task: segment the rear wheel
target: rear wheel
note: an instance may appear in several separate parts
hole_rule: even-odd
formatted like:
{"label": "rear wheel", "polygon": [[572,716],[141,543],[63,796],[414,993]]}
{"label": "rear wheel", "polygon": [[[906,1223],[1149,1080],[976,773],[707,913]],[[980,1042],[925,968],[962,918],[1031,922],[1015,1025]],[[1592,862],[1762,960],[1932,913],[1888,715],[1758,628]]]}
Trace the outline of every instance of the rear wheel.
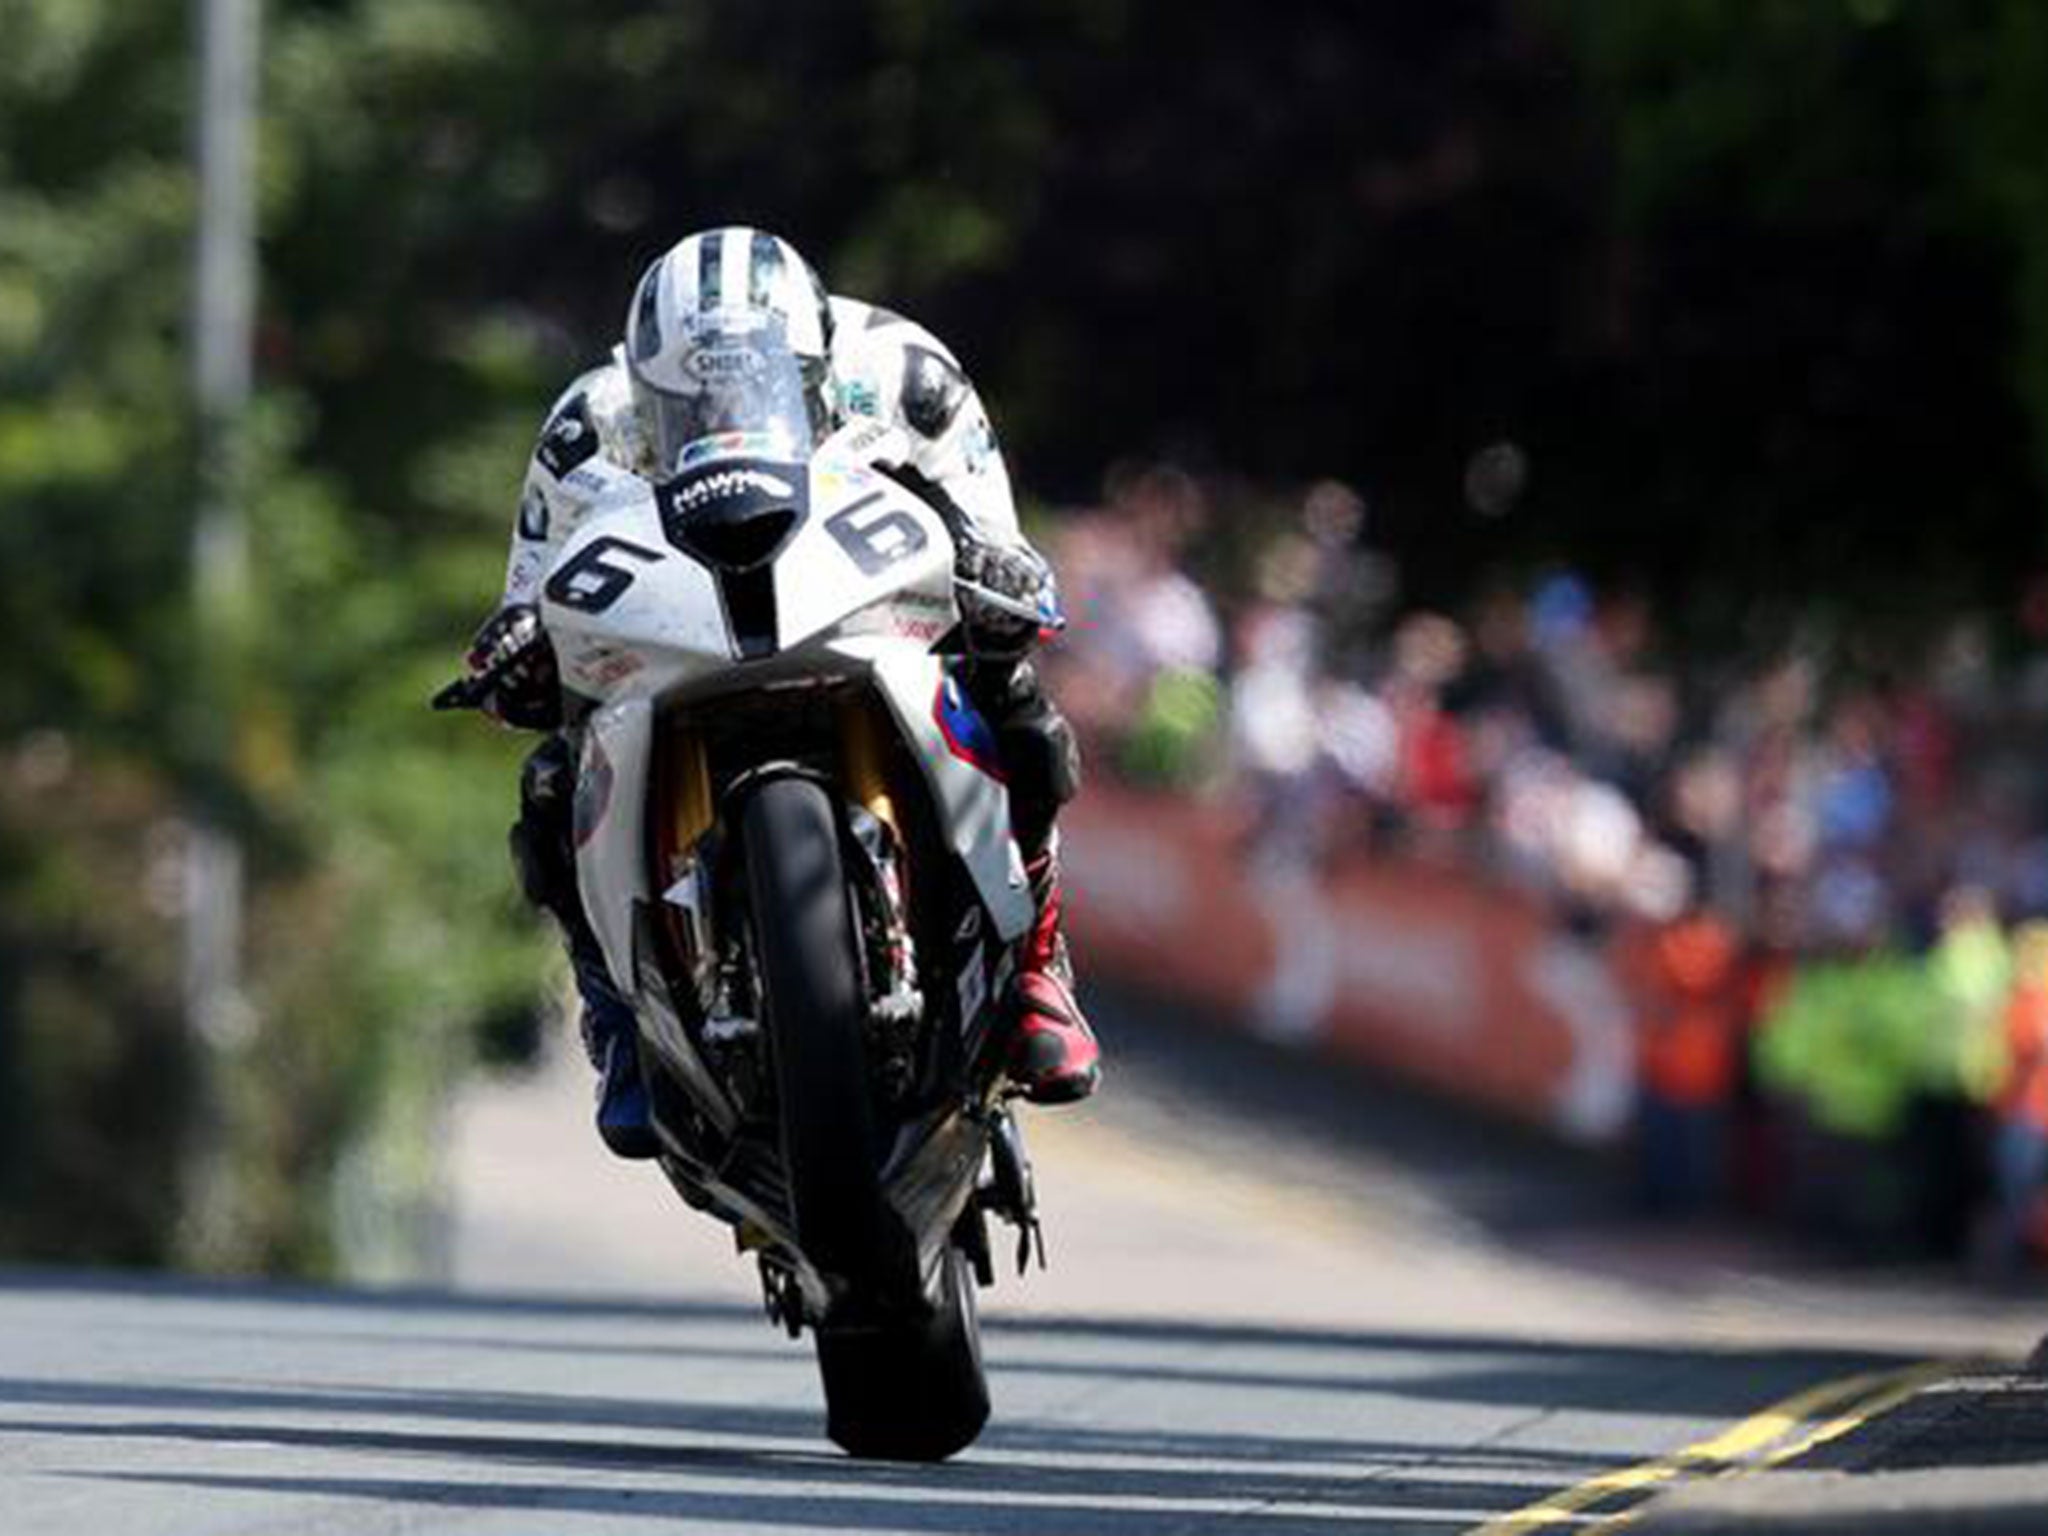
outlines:
{"label": "rear wheel", "polygon": [[842,864],[837,817],[826,791],[807,779],[771,779],[754,791],[742,811],[741,828],[756,951],[779,1098],[783,1152],[796,1235],[811,1263],[846,1288],[841,1302],[816,1333],[831,1438],[853,1455],[910,1460],[940,1460],[972,1441],[989,1413],[973,1293],[960,1253],[949,1247],[928,1295],[919,1284],[910,1237],[885,1203],[880,1184],[881,1147],[863,1044],[865,1010],[850,896]]}

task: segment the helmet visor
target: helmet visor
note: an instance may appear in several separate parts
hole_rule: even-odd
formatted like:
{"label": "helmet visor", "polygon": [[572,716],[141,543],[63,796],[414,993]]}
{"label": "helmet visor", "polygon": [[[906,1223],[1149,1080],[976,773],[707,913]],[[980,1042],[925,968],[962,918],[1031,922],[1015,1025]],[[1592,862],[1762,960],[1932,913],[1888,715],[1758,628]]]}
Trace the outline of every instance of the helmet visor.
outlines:
{"label": "helmet visor", "polygon": [[679,468],[688,449],[706,439],[734,433],[775,440],[791,458],[804,458],[829,429],[825,400],[825,359],[804,359],[788,345],[780,315],[757,313],[729,316],[729,323],[695,325],[658,383],[636,362],[632,373],[662,470],[671,473]]}

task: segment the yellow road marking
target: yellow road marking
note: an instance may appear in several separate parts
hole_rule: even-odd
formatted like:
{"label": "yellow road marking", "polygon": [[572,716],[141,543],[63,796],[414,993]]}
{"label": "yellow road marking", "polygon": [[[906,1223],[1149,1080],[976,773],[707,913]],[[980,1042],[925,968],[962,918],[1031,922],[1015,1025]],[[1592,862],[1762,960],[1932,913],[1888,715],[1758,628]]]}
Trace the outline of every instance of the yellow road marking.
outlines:
{"label": "yellow road marking", "polygon": [[1929,1361],[1892,1373],[1893,1380],[1848,1410],[1826,1421],[1809,1433],[1770,1453],[1755,1464],[1760,1467],[1777,1466],[1842,1435],[1899,1405],[1925,1387],[1946,1376],[1960,1373],[1983,1362],[1963,1360]]}
{"label": "yellow road marking", "polygon": [[1667,1482],[1725,1477],[1779,1464],[1841,1435],[1905,1400],[1923,1387],[1962,1368],[1967,1362],[1941,1360],[1867,1373],[1816,1385],[1766,1408],[1712,1437],[1659,1458],[1602,1474],[1479,1527],[1472,1536],[1511,1536],[1567,1523],[1592,1522],[1583,1528],[1610,1530],[1628,1522],[1642,1509],[1641,1498],[1616,1511],[1587,1514],[1588,1508],[1628,1493],[1647,1493]]}

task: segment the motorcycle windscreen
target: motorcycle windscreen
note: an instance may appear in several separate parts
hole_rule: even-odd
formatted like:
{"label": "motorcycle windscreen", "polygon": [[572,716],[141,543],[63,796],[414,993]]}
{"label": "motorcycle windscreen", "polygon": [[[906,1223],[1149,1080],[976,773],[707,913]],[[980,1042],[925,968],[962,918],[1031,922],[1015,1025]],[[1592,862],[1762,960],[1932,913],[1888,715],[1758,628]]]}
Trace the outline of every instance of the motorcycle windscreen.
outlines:
{"label": "motorcycle windscreen", "polygon": [[789,346],[780,316],[736,316],[730,327],[701,326],[694,330],[675,367],[661,382],[633,363],[634,385],[663,473],[672,475],[703,455],[692,451],[717,439],[745,435],[756,453],[768,447],[778,456],[803,460],[829,430],[826,359],[802,357]]}

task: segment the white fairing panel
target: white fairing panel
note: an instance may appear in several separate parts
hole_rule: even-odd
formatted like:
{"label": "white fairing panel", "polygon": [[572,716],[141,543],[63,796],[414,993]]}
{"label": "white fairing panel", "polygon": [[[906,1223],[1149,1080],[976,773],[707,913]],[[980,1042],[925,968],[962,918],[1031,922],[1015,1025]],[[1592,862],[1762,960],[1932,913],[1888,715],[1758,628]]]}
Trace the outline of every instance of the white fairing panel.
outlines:
{"label": "white fairing panel", "polygon": [[616,496],[589,516],[561,548],[543,586],[542,619],[554,644],[564,683],[574,693],[596,700],[716,691],[753,675],[791,673],[790,655],[816,640],[875,635],[923,652],[955,623],[951,539],[939,514],[895,482],[827,445],[810,465],[809,514],[774,558],[775,660],[742,662],[714,573],[668,540],[653,486]]}
{"label": "white fairing panel", "polygon": [[672,547],[664,532],[651,487],[587,519],[561,549],[543,590],[542,619],[555,647],[565,686],[586,697],[648,696],[732,667],[735,656],[714,577],[701,564]]}
{"label": "white fairing panel", "polygon": [[876,635],[925,649],[951,629],[956,615],[952,578],[954,548],[943,521],[930,507],[884,475],[864,466],[822,455],[811,470],[811,515],[776,561],[775,585],[780,645],[791,650],[820,635]]}
{"label": "white fairing panel", "polygon": [[636,903],[649,895],[644,830],[654,714],[652,701],[633,697],[596,710],[586,724],[575,806],[577,880],[585,910],[606,957],[614,981],[628,999],[638,992],[633,964],[632,914]]}
{"label": "white fairing panel", "polygon": [[878,647],[869,642],[847,641],[834,646],[843,652],[861,651],[870,657],[875,681],[924,768],[954,848],[965,864],[1003,942],[1015,941],[1030,927],[1035,911],[1019,852],[1012,835],[1008,791],[998,779],[957,752],[941,725],[941,691],[946,682],[943,662],[935,656],[917,654],[902,646]]}

